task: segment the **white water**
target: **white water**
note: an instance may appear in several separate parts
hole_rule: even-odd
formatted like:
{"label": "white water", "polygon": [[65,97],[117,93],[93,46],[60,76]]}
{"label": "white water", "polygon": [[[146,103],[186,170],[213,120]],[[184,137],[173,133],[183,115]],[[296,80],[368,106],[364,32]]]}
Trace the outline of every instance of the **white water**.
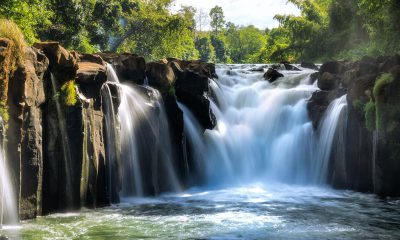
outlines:
{"label": "white water", "polygon": [[211,99],[211,106],[217,118],[217,127],[213,130],[208,130],[203,134],[195,120],[188,109],[180,105],[184,113],[186,131],[190,142],[195,148],[195,162],[198,170],[208,185],[235,185],[257,181],[266,182],[280,182],[294,184],[325,184],[332,144],[338,124],[344,118],[343,111],[346,107],[345,97],[336,100],[328,107],[318,131],[314,131],[307,112],[307,100],[315,90],[319,89],[314,85],[308,85],[309,77],[312,72],[308,70],[297,72],[283,71],[285,77],[272,84],[264,80],[261,73],[247,71],[252,67],[243,65],[232,65],[216,68],[220,79],[211,82],[211,87],[216,97],[215,102]]}
{"label": "white water", "polygon": [[[14,224],[18,222],[17,209],[14,189],[10,179],[9,170],[7,166],[7,163],[4,150],[3,143],[1,143],[0,148],[0,228],[1,230],[4,224]],[[0,117],[0,127],[3,128],[3,122]],[[4,132],[4,128],[3,130],[2,132]]]}
{"label": "white water", "polygon": [[170,142],[169,128],[161,96],[158,91],[149,87],[138,88],[124,84],[120,84],[116,74],[110,65],[108,65],[109,77],[108,81],[116,83],[120,85],[122,91],[121,102],[118,112],[121,128],[120,132],[122,171],[122,194],[124,197],[135,196],[141,196],[149,194],[157,194],[163,191],[180,191],[180,186],[174,166],[172,156],[172,150]]}

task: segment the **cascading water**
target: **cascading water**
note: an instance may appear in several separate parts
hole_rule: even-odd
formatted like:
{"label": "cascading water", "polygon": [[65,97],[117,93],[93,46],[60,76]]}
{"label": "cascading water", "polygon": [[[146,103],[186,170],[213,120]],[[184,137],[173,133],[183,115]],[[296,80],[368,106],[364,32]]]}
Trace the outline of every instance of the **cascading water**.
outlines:
{"label": "cascading water", "polygon": [[240,65],[217,68],[219,78],[218,82],[211,81],[210,85],[215,99],[210,102],[218,121],[217,126],[214,130],[207,130],[203,135],[190,111],[180,104],[185,116],[185,129],[189,137],[190,142],[195,148],[194,156],[196,164],[203,173],[207,183],[211,185],[220,184],[228,185],[256,181],[279,182],[299,184],[319,184],[325,182],[330,153],[338,122],[342,117],[343,110],[345,106],[345,97],[336,100],[331,104],[326,112],[318,131],[314,131],[307,112],[307,100],[316,89],[316,85],[308,85],[311,71],[305,70],[300,72],[290,71],[283,71],[285,76],[272,84],[264,80],[261,73],[250,72],[250,66]]}
{"label": "cascading water", "polygon": [[135,87],[124,84],[120,84],[116,74],[110,64],[107,67],[109,74],[108,82],[112,82],[118,84],[122,90],[121,102],[118,111],[119,119],[121,128],[120,132],[122,172],[122,196],[141,196],[151,194],[156,194],[166,191],[180,191],[180,186],[173,163],[168,123],[161,96],[158,91],[149,87]]}
{"label": "cascading water", "polygon": [[62,110],[59,98],[57,95],[58,93],[57,89],[59,89],[57,85],[57,80],[52,72],[50,76],[51,84],[54,96],[54,100],[56,107],[58,124],[62,146],[62,151],[64,163],[64,167],[63,168],[65,172],[66,184],[66,199],[65,199],[67,207],[72,207],[73,203],[72,190],[72,160],[68,134],[67,129],[67,125],[63,110]]}
{"label": "cascading water", "polygon": [[[7,167],[4,149],[3,146],[3,136],[1,136],[0,151],[0,228],[1,230],[4,224],[14,224],[18,222],[17,209],[15,195],[9,176],[9,170]],[[2,119],[0,119],[0,126],[2,129],[1,133],[5,132]]]}

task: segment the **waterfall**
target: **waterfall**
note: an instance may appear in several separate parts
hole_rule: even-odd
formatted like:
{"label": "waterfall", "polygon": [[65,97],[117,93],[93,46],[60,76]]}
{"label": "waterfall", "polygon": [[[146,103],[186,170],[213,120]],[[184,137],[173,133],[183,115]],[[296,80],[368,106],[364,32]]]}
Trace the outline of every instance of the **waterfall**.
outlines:
{"label": "waterfall", "polygon": [[63,111],[61,107],[60,101],[57,90],[58,88],[56,79],[53,73],[51,73],[51,83],[54,96],[53,100],[54,100],[56,106],[56,110],[59,130],[60,134],[62,149],[64,163],[64,167],[66,181],[66,185],[65,189],[66,189],[65,199],[67,207],[72,207],[73,203],[72,188],[72,163],[71,152],[69,142],[66,119]]}
{"label": "waterfall", "polygon": [[304,70],[300,72],[282,71],[285,76],[272,84],[263,79],[262,73],[249,72],[250,66],[242,65],[218,66],[217,71],[219,78],[218,82],[211,80],[210,85],[212,92],[211,107],[217,119],[217,126],[212,130],[207,130],[203,133],[195,119],[187,108],[181,104],[179,105],[184,113],[185,129],[189,142],[194,148],[193,160],[198,168],[199,175],[204,177],[206,184],[211,185],[225,185],[240,184],[257,181],[266,182],[281,182],[293,184],[323,184],[326,180],[331,147],[339,122],[343,118],[346,107],[345,96],[334,101],[328,108],[317,130],[314,130],[307,111],[307,101],[311,94],[318,89],[315,85],[309,85],[310,70]]}
{"label": "waterfall", "polygon": [[120,126],[121,159],[122,169],[122,195],[126,197],[131,196],[142,196],[150,194],[156,194],[167,191],[180,191],[180,186],[175,169],[170,140],[169,129],[163,102],[160,93],[156,90],[149,87],[145,87],[139,86],[135,87],[127,84],[120,84],[117,76],[111,65],[107,65],[109,76],[108,81],[119,85],[121,89],[121,101],[118,111]]}
{"label": "waterfall", "polygon": [[[17,208],[14,190],[10,180],[9,171],[7,165],[7,161],[5,157],[3,142],[3,137],[5,136],[1,136],[0,151],[0,228],[1,230],[4,224],[13,224],[18,222],[18,218],[17,213],[18,213]],[[2,135],[4,132],[4,128],[3,121],[0,117],[0,126],[2,130],[1,133]]]}
{"label": "waterfall", "polygon": [[[104,84],[101,90],[102,102],[105,119],[105,143],[107,158],[106,169],[108,170],[107,175],[107,195],[111,202],[117,202],[118,198],[112,190],[113,189],[119,189],[119,187],[115,187],[119,184],[118,176],[120,176],[121,169],[120,156],[121,153],[119,137],[120,135],[120,129],[119,122],[117,116],[118,112],[117,111],[118,106],[115,106],[115,102],[119,101],[113,97],[112,90],[119,91],[118,82],[111,82],[112,79],[117,79],[112,74],[116,73],[108,70],[107,73],[108,78],[110,81]],[[119,96],[118,92],[116,95]]]}

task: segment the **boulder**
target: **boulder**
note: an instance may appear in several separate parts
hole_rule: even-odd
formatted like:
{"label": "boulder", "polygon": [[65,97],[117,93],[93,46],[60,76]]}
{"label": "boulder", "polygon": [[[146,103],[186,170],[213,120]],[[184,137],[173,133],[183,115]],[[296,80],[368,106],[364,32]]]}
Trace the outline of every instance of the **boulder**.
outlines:
{"label": "boulder", "polygon": [[328,90],[326,91],[337,89],[340,83],[340,78],[336,75],[332,74],[328,72],[324,72],[320,77],[318,80],[318,87],[322,90]]}
{"label": "boulder", "polygon": [[64,48],[57,42],[41,42],[36,44],[35,42],[34,47],[43,51],[43,52],[49,60],[50,64],[49,67],[51,72],[57,74],[57,79],[60,84],[62,84],[67,81],[72,80],[76,78],[76,72],[78,68],[77,62],[79,61],[79,57],[78,53],[74,52],[69,52]]}
{"label": "boulder", "polygon": [[319,74],[318,72],[314,72],[316,73],[312,73],[310,76],[310,80],[309,84],[314,84],[316,80],[317,82]]}
{"label": "boulder", "polygon": [[157,89],[162,93],[168,92],[173,90],[173,86],[176,78],[173,69],[168,65],[163,63],[155,62],[151,62],[146,64],[146,74],[148,81],[149,85]]}
{"label": "boulder", "polygon": [[336,75],[338,75],[343,74],[346,69],[345,65],[343,62],[335,61],[332,61],[324,63],[322,66],[321,66],[319,71],[321,76],[326,72]]}
{"label": "boulder", "polygon": [[301,63],[301,67],[304,68],[316,70],[319,70],[318,65],[317,67],[314,63],[310,62],[306,62],[304,61],[302,62]]}
{"label": "boulder", "polygon": [[82,92],[86,98],[95,98],[100,99],[100,92],[103,85],[107,80],[107,71],[105,66],[96,63],[90,62],[79,62],[78,67],[76,79],[76,83],[78,83],[80,88]]}
{"label": "boulder", "polygon": [[285,62],[280,63],[283,64],[286,70],[291,71],[301,71],[300,69],[295,66],[290,64],[291,63]]}
{"label": "boulder", "polygon": [[146,69],[146,63],[144,58],[134,54],[125,53],[121,54],[109,53],[98,53],[99,56],[114,67],[115,72],[116,71],[117,75],[121,82],[129,82],[141,85],[143,85],[146,74],[145,75]]}
{"label": "boulder", "polygon": [[284,75],[280,73],[275,69],[271,68],[269,68],[266,73],[265,73],[263,77],[271,83],[276,81],[279,78],[284,77]]}

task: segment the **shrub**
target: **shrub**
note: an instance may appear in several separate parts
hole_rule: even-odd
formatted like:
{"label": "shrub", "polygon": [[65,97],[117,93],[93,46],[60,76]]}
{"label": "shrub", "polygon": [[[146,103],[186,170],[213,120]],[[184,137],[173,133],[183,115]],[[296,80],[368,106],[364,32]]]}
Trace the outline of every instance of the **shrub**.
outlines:
{"label": "shrub", "polygon": [[14,48],[14,58],[18,61],[16,62],[20,63],[23,61],[24,51],[26,44],[23,33],[22,32],[20,28],[12,21],[4,19],[0,19],[0,37],[9,39],[13,41],[15,45]]}
{"label": "shrub", "polygon": [[70,106],[74,106],[77,102],[77,95],[75,86],[75,82],[72,80],[65,82],[64,84],[61,88],[61,92],[60,96],[61,96],[65,105]]}

